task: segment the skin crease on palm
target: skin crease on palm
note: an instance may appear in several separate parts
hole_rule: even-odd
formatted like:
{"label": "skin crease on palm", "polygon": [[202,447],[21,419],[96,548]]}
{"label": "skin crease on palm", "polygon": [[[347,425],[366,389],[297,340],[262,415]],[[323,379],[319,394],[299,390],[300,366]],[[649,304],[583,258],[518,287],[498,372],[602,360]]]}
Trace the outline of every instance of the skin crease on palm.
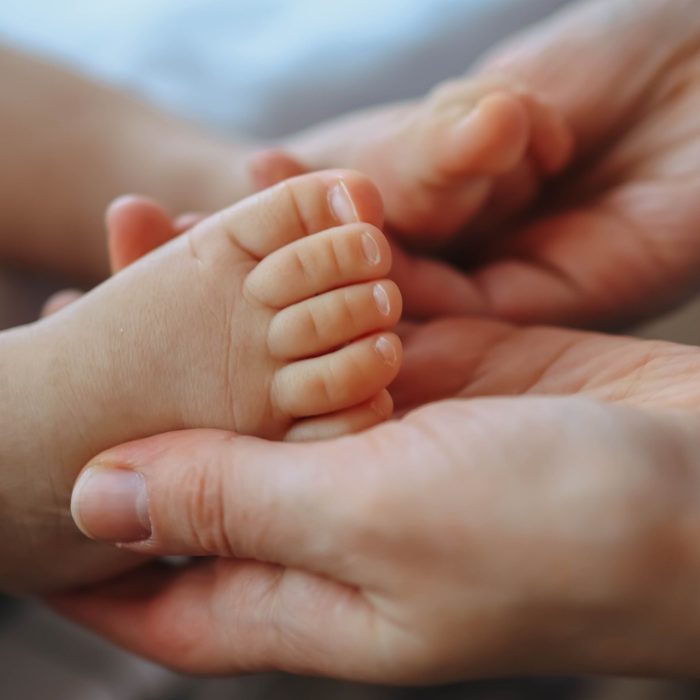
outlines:
{"label": "skin crease on palm", "polygon": [[[232,501],[224,552],[213,538],[209,552],[279,562],[275,565],[236,560],[206,561],[182,573],[149,568],[105,587],[57,601],[61,610],[134,650],[189,671],[230,672],[272,668],[392,682],[426,682],[493,673],[588,671],[686,673],[697,671],[696,614],[697,558],[677,535],[684,526],[697,531],[697,512],[688,524],[678,522],[698,488],[691,452],[696,451],[699,350],[675,345],[478,319],[448,319],[404,328],[404,368],[393,389],[399,409],[441,399],[532,394],[585,394],[605,403],[543,397],[452,401],[422,408],[405,419],[375,430],[368,439],[346,438],[342,443],[283,447],[215,434],[167,435],[114,452],[128,464],[153,461],[171,476],[223,443]],[[578,152],[606,153],[578,166],[559,191],[558,203],[567,214],[549,214],[498,244],[505,259],[482,269],[475,279],[486,309],[515,320],[617,323],[652,313],[691,290],[698,262],[696,184],[696,50],[690,39],[698,13],[694,1],[600,1],[584,5],[566,27],[541,29],[495,53],[489,70],[516,69],[546,94],[561,97],[577,134]],[[455,566],[454,534],[457,524],[471,547],[466,568]],[[293,491],[299,511],[285,512],[291,501],[273,488],[278,482]],[[163,477],[159,499],[180,502]],[[442,508],[424,511],[426,487]],[[633,25],[604,42],[616,21]],[[471,491],[454,490],[455,479],[468,477]],[[283,480],[290,461],[299,480]],[[253,517],[255,505],[269,507],[265,517]],[[163,550],[178,551],[175,536]],[[190,543],[179,551],[203,552]],[[660,480],[658,464],[670,467]]]}

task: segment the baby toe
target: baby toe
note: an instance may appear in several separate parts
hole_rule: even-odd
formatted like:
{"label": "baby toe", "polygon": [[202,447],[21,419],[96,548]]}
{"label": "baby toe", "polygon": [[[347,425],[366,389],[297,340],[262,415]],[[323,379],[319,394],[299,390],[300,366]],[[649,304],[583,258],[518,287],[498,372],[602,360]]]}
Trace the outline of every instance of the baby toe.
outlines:
{"label": "baby toe", "polygon": [[314,418],[298,421],[288,432],[285,437],[285,441],[312,441],[332,439],[343,435],[360,432],[375,426],[390,418],[393,411],[393,401],[389,393],[385,388],[377,396],[362,404],[336,413]]}
{"label": "baby toe", "polygon": [[369,400],[390,384],[398,374],[401,358],[401,344],[399,338],[392,333],[382,333],[355,342],[331,353],[314,358],[292,363],[278,370],[273,380],[271,393],[273,404],[278,411],[293,418],[311,417],[345,410]]}
{"label": "baby toe", "polygon": [[247,293],[260,302],[273,308],[280,309],[308,298],[343,286],[380,278],[388,274],[391,266],[391,251],[387,239],[378,228],[365,224],[352,224],[326,231],[295,242],[277,251],[262,261],[247,277],[245,287]]}
{"label": "baby toe", "polygon": [[399,320],[402,306],[400,292],[395,283],[388,280],[344,287],[309,299],[284,309],[275,316],[270,325],[268,333],[268,347],[273,357],[283,360],[294,360],[317,355],[341,346],[357,338],[393,327]]}

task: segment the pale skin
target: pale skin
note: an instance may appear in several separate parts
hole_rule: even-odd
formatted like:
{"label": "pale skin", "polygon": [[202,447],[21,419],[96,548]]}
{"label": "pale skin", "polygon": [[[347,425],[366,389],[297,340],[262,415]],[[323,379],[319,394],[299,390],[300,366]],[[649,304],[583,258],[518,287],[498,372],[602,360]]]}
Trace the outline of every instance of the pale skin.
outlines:
{"label": "pale skin", "polygon": [[[126,192],[138,192],[155,199],[171,213],[216,211],[300,171],[258,152],[262,145],[241,139],[235,142],[215,135],[163,113],[129,95],[98,84],[58,66],[0,47],[0,128],[5,145],[0,173],[0,261],[27,271],[29,280],[39,273],[79,286],[92,285],[109,274],[109,256],[103,233],[105,209],[114,198]],[[435,289],[435,277],[440,280],[428,306],[430,313],[463,313],[469,305],[459,292],[465,287],[461,275],[445,264],[403,256],[399,265],[417,281],[417,289],[424,289],[423,278]],[[0,299],[0,325],[6,317],[15,318],[10,300]],[[9,287],[11,295],[28,294],[29,283],[23,286],[13,279]],[[47,115],[62,115],[47,128]],[[42,193],[42,206],[36,206],[37,191]]]}
{"label": "pale skin", "polygon": [[[199,229],[207,226],[203,215],[186,215],[173,222],[160,206],[139,198],[125,198],[112,205],[107,218],[112,269],[120,269],[143,253],[194,227],[178,245],[183,263],[170,262],[165,249],[158,254],[164,274],[151,259],[87,296],[81,303],[59,317],[0,336],[0,355],[7,366],[5,421],[37,426],[32,446],[20,437],[6,441],[2,463],[33,478],[11,484],[12,503],[5,522],[23,522],[25,535],[10,545],[0,577],[6,590],[49,590],[105,578],[134,561],[104,548],[98,550],[79,539],[67,519],[67,494],[80,464],[92,453],[118,441],[173,428],[219,425],[242,433],[294,440],[318,439],[367,428],[391,415],[392,401],[384,387],[395,377],[401,359],[397,336],[380,333],[395,325],[401,313],[400,291],[389,278],[392,254],[382,233],[382,206],[373,187],[350,173],[342,186],[355,185],[344,214],[354,221],[363,210],[363,229],[324,231],[339,219],[307,222],[309,232],[319,234],[296,246],[290,245],[298,209],[302,222],[305,197],[276,220],[260,213],[267,203],[260,200],[235,226],[220,215],[226,230],[249,229],[238,259],[227,263],[241,273],[228,278],[234,289],[240,281],[244,296],[278,312],[270,320],[262,309],[217,298],[216,282],[199,298],[187,280],[186,242],[191,257],[199,258]],[[217,146],[199,133],[125,97],[25,57],[6,52],[1,55],[9,79],[4,116],[8,133],[35,129],[39,137],[28,146],[19,138],[9,156],[24,182],[38,183],[52,193],[44,208],[28,207],[24,189],[5,207],[0,252],[4,258],[83,279],[101,276],[103,254],[93,233],[95,212],[77,212],[77,198],[96,205],[123,180],[144,183],[146,191],[164,195],[164,204],[206,209],[229,189],[234,200],[247,190],[292,174],[284,161],[261,154],[244,168],[249,146],[221,149],[204,178],[205,155]],[[395,141],[419,144],[405,162],[421,162],[449,120],[457,121],[457,140],[444,146],[465,186],[476,193],[469,206],[474,213],[484,198],[479,181],[511,170],[533,150],[530,121],[545,110],[534,98],[504,84],[465,82],[438,92]],[[439,263],[402,254],[396,272],[412,282],[413,315],[469,309],[462,276]],[[39,104],[68,104],[76,116],[56,133],[32,126],[38,116],[13,96],[26,83]],[[192,156],[193,175],[220,183],[204,199],[202,183],[180,199],[177,188],[191,185],[165,156],[168,139],[182,144],[169,157]],[[131,177],[137,153],[152,141],[151,169]],[[79,158],[74,176],[68,178],[59,166],[66,149]],[[38,407],[25,404],[33,385],[51,388]],[[364,254],[365,271],[343,266],[343,256],[358,256]],[[58,310],[80,295],[68,291],[48,304]],[[294,271],[318,278],[307,290],[294,282]],[[266,261],[243,281],[250,253]],[[323,379],[316,370],[322,353],[333,353]],[[37,483],[32,464],[47,463],[47,475]],[[212,349],[227,349],[230,357],[223,362]],[[262,346],[270,354],[273,367],[261,359]],[[547,111],[553,130],[565,128]],[[161,169],[170,174],[153,189]],[[272,241],[262,250],[258,243],[267,235]],[[425,297],[423,280],[430,282],[430,298]],[[81,251],[72,260],[65,257],[68,250]],[[213,328],[201,327],[203,314]],[[566,153],[553,156],[563,165]],[[277,192],[296,191],[284,185]],[[300,371],[286,371],[289,362]]]}
{"label": "pale skin", "polygon": [[[394,238],[419,247],[435,249],[468,226],[493,219],[497,208],[499,217],[519,211],[531,204],[540,185],[567,166],[573,151],[573,136],[560,114],[520,82],[500,76],[488,78],[464,78],[440,84],[420,102],[377,110],[375,119],[365,119],[363,115],[349,115],[336,127],[330,127],[335,148],[331,147],[327,127],[318,127],[291,140],[292,147],[324,150],[314,139],[324,144],[328,162],[346,162],[359,171],[369,173],[382,194],[384,205],[389,215],[388,228]],[[471,279],[437,260],[409,255],[395,244],[392,276],[407,296],[406,313],[413,318],[474,313],[478,304]],[[250,155],[249,164],[255,184],[269,184],[306,172],[306,168],[282,150],[272,148]],[[519,183],[525,171],[530,185],[526,194]],[[111,250],[112,262],[118,262],[119,250]],[[139,247],[136,239],[128,244]]]}
{"label": "pale skin", "polygon": [[[448,319],[404,330],[406,353],[403,371],[393,388],[400,409],[450,396],[463,399],[423,408],[397,423],[345,441],[286,449],[219,431],[191,431],[157,437],[110,450],[93,461],[74,496],[74,513],[84,531],[97,538],[129,540],[124,507],[107,516],[120,486],[114,474],[138,473],[147,491],[151,537],[125,548],[146,555],[176,553],[223,556],[177,572],[154,565],[101,588],[54,600],[60,610],[135,651],[182,670],[203,673],[231,673],[272,668],[381,682],[420,683],[505,673],[695,673],[696,648],[691,638],[697,561],[696,463],[700,354],[696,348],[548,328],[521,329],[502,322]],[[536,398],[463,400],[498,393],[587,395],[589,399]],[[113,250],[130,237],[114,230]],[[91,493],[98,507],[84,506]]]}
{"label": "pale skin", "polygon": [[[565,168],[572,156],[573,137],[568,126],[558,112],[524,84],[513,78],[504,76],[466,76],[439,84],[423,99],[410,103],[377,108],[366,115],[350,115],[327,127],[315,128],[291,139],[290,150],[312,168],[324,159],[352,163],[354,167],[371,175],[383,193],[390,224],[397,237],[412,244],[435,248],[449,240],[479,217],[493,218],[492,207],[505,208],[512,214],[531,203],[541,182]],[[519,182],[527,177],[528,192],[523,192]]]}
{"label": "pale skin", "polygon": [[[224,557],[175,571],[155,565],[95,590],[54,600],[60,610],[137,652],[187,672],[220,673],[276,669],[379,682],[426,683],[505,673],[696,673],[693,603],[698,575],[696,502],[700,355],[697,348],[549,328],[519,328],[506,323],[472,319],[447,319],[404,329],[405,363],[393,390],[400,410],[448,397],[460,399],[420,409],[399,422],[343,441],[287,449],[217,431],[193,431],[161,436],[110,450],[93,460],[75,492],[73,510],[84,532],[99,539],[126,540],[128,509],[116,507],[120,476],[135,474],[148,491],[149,537],[123,548],[146,555],[178,553]],[[584,398],[463,399],[502,394],[568,394]]]}
{"label": "pale skin", "polygon": [[[469,277],[452,274],[449,267],[423,263],[417,268],[398,251],[394,276],[404,294],[407,311],[418,317],[470,312],[527,322],[617,326],[658,313],[690,295],[696,288],[698,262],[697,137],[694,118],[698,93],[696,37],[700,31],[700,7],[691,0],[585,0],[501,45],[462,81],[450,81],[421,102],[375,109],[279,142],[279,149],[249,162],[250,146],[233,147],[112,93],[92,100],[95,86],[68,76],[42,75],[24,66],[13,80],[22,85],[68,83],[70,103],[94,105],[79,124],[67,119],[65,140],[49,140],[41,150],[53,165],[38,174],[51,192],[69,190],[68,207],[59,198],[50,225],[33,206],[16,206],[32,200],[38,167],[27,180],[14,174],[25,169],[22,150],[12,151],[6,193],[14,193],[2,211],[16,212],[11,224],[24,232],[12,246],[54,235],[55,223],[72,217],[56,241],[83,240],[75,262],[68,260],[60,266],[94,280],[106,272],[106,252],[99,234],[101,211],[113,197],[129,189],[154,196],[171,211],[213,211],[256,188],[311,168],[359,166],[380,183],[389,225],[406,239],[432,247],[455,231],[467,245]],[[446,173],[440,153],[452,151],[426,148],[426,134],[434,133],[433,116],[457,142],[456,151],[470,153],[469,129],[482,134],[478,117],[466,131],[460,126],[473,107],[496,100],[498,118],[487,135],[511,136],[495,163],[504,157],[511,167],[493,178],[494,164],[476,171]],[[48,90],[46,106],[38,115],[27,111],[28,100],[2,112],[19,116],[5,124],[11,146],[26,141],[25,124],[40,124],[57,93]],[[50,267],[66,253],[41,245],[11,255]],[[65,178],[65,144],[75,153],[95,152],[108,168],[85,163]],[[544,179],[568,164],[566,174],[541,202],[534,198]],[[135,169],[145,145],[154,151],[153,170]],[[125,139],[105,153],[105,124]],[[483,211],[475,213],[472,194],[482,192],[485,178],[489,187]],[[454,111],[441,109],[456,94],[466,98]],[[405,223],[417,219],[425,223],[425,235]],[[488,88],[474,95],[474,76]],[[76,196],[99,186],[99,197]],[[548,157],[533,158],[531,154],[552,150]],[[412,219],[402,209],[409,200]],[[188,167],[173,168],[172,158]],[[19,94],[7,89],[4,100]],[[376,132],[386,137],[376,144]],[[400,171],[390,164],[401,161]]]}
{"label": "pale skin", "polygon": [[[4,135],[3,162],[0,171],[0,260],[13,262],[78,282],[91,283],[108,275],[108,258],[102,233],[105,207],[123,192],[138,191],[156,198],[173,211],[215,211],[255,191],[245,165],[252,146],[242,142],[236,144],[164,114],[130,96],[95,83],[49,63],[0,47],[0,132]],[[36,206],[37,192],[41,192],[41,206]]]}

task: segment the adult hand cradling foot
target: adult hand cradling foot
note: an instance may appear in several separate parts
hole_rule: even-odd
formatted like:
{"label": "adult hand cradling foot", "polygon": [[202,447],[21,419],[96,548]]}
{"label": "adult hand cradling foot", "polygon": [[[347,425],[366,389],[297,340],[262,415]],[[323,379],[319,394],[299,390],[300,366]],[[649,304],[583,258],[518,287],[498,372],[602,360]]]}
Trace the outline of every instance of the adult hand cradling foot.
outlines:
{"label": "adult hand cradling foot", "polygon": [[[381,682],[410,683],[518,673],[607,672],[693,673],[698,649],[688,638],[700,622],[693,611],[700,572],[693,542],[697,539],[698,420],[695,416],[607,405],[584,399],[539,397],[445,402],[420,409],[402,420],[356,436],[319,444],[281,445],[216,431],[173,433],[122,446],[99,456],[83,475],[74,494],[73,510],[85,533],[119,540],[128,522],[148,523],[148,537],[125,548],[144,554],[215,555],[179,571],[155,564],[100,588],[55,601],[59,610],[139,653],[188,672],[231,673],[272,668]],[[123,521],[109,532],[97,505],[114,503],[114,492],[122,494],[116,507]],[[114,489],[121,479],[130,489]]]}

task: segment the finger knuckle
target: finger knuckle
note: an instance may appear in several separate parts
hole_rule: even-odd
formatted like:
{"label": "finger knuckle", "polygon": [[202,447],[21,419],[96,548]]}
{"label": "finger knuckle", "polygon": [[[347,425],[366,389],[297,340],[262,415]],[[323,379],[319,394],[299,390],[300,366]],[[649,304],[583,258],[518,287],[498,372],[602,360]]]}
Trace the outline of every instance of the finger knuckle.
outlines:
{"label": "finger knuckle", "polygon": [[204,465],[192,470],[186,475],[182,488],[186,499],[185,511],[190,538],[203,553],[225,556],[234,556],[233,549],[227,530],[225,493],[226,493],[224,473],[214,465]]}

